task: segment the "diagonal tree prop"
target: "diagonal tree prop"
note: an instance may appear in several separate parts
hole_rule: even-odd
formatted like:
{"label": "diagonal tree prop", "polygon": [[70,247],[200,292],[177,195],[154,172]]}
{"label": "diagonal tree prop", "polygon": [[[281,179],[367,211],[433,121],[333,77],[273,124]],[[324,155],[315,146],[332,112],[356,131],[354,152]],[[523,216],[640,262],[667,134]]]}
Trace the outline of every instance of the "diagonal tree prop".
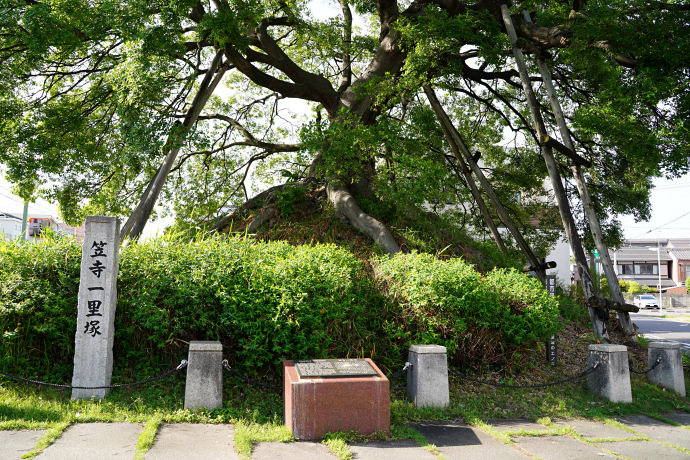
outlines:
{"label": "diagonal tree prop", "polygon": [[[623,304],[624,302],[623,295],[608,252],[608,248],[604,240],[599,219],[595,211],[591,196],[582,169],[583,161],[572,161],[570,165],[583,205],[593,238],[601,259],[610,292],[614,301]],[[575,148],[552,81],[551,74],[544,59],[538,56],[537,61],[545,88],[565,146],[571,153],[570,158],[576,157]],[[616,311],[624,332],[633,340],[637,341],[637,336],[628,312],[624,311]],[[524,18],[527,23],[531,23],[531,18],[527,12],[523,11]]]}
{"label": "diagonal tree prop", "polygon": [[[423,89],[438,119],[445,137],[455,157],[459,167],[466,181],[474,199],[478,206],[486,224],[489,228],[496,244],[503,253],[507,252],[504,242],[496,226],[488,208],[472,176],[470,167],[463,158],[455,139],[459,138],[459,134],[452,126],[450,130],[446,120],[449,120],[438,100],[432,88],[425,84]],[[451,134],[452,130],[456,133]]]}
{"label": "diagonal tree prop", "polygon": [[[542,141],[540,146],[542,155],[547,167],[549,175],[555,195],[562,221],[580,277],[585,295],[587,299],[596,295],[596,291],[591,276],[581,241],[572,214],[568,200],[556,162],[551,147]],[[532,88],[531,81],[526,67],[522,50],[516,46],[518,38],[516,34],[508,7],[504,3],[501,7],[502,17],[513,47],[513,52],[518,68],[523,88],[539,140],[548,138],[536,97]],[[598,310],[588,307],[589,312],[595,336],[610,341],[602,313]]]}

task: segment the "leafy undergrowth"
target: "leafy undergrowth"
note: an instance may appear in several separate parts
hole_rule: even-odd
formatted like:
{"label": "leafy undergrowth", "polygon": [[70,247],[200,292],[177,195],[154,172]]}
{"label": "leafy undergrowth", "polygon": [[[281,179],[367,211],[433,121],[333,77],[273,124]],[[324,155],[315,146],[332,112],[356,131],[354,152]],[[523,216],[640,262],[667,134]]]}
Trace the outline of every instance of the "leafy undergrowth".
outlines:
{"label": "leafy undergrowth", "polygon": [[[119,260],[117,313],[115,318],[113,383],[127,383],[162,374],[184,359],[190,340],[220,340],[224,356],[236,368],[275,382],[281,379],[281,362],[286,359],[370,357],[387,371],[402,364],[410,344],[445,344],[452,362],[474,368],[504,360],[536,340],[545,340],[557,329],[558,304],[536,280],[513,270],[493,270],[484,275],[461,258],[443,260],[428,254],[399,254],[392,258],[382,256],[363,261],[344,248],[333,245],[290,245],[283,241],[257,242],[250,238],[218,236],[187,241],[171,238],[152,240],[122,248]],[[0,241],[0,371],[62,385],[72,379],[80,250],[77,242],[65,240],[31,244]]]}

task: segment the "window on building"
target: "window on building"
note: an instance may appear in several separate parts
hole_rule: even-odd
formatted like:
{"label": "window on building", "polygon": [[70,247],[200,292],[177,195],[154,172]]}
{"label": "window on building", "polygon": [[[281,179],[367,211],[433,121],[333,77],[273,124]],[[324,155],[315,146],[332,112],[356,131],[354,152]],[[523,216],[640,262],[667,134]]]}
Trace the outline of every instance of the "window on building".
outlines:
{"label": "window on building", "polygon": [[636,275],[658,275],[658,264],[635,264],[634,267]]}
{"label": "window on building", "polygon": [[621,275],[630,275],[634,274],[633,269],[633,265],[631,264],[619,264],[618,267],[618,274]]}

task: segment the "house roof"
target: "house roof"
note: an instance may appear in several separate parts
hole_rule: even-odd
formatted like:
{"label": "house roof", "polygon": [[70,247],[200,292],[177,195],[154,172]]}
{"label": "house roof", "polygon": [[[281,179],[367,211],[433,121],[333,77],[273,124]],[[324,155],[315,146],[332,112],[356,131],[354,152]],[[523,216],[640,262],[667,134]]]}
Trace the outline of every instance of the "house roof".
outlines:
{"label": "house roof", "polygon": [[681,260],[690,260],[690,249],[672,249],[674,250],[670,250],[670,252],[676,259]]}
{"label": "house roof", "polygon": [[4,212],[0,211],[0,218],[4,218],[13,219],[21,221],[22,219],[14,215]]}
{"label": "house roof", "polygon": [[635,247],[621,247],[619,250],[615,251],[615,257],[613,251],[608,251],[612,260],[616,260],[619,264],[622,262],[655,262],[659,259],[662,261],[671,261],[672,259],[666,249],[661,249],[657,257],[657,248]]}
{"label": "house roof", "polygon": [[[657,288],[659,283],[658,275],[618,275],[618,279],[621,281],[634,281],[639,284],[649,286],[647,287]],[[661,284],[662,288],[668,288],[675,287],[678,285],[671,279],[661,277]]]}

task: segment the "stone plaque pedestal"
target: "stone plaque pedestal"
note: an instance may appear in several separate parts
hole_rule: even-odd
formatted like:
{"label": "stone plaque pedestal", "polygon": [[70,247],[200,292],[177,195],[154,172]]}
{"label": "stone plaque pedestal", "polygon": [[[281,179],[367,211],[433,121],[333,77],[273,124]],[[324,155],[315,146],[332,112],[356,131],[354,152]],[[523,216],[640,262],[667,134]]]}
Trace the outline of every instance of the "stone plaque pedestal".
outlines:
{"label": "stone plaque pedestal", "polygon": [[390,428],[390,398],[389,381],[370,359],[366,359],[376,372],[375,376],[315,378],[300,377],[295,367],[295,361],[283,361],[285,422],[295,438],[306,440],[317,440],[329,432],[344,431],[357,431],[364,436],[379,431],[389,434]]}

